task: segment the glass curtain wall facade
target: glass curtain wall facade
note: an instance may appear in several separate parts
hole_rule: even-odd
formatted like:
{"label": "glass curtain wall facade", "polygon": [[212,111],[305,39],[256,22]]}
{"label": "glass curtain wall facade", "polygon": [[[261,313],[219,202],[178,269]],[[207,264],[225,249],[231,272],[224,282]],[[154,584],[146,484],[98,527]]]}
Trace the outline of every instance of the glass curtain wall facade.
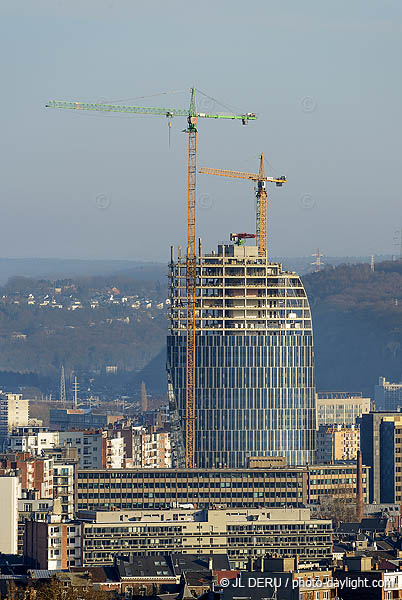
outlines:
{"label": "glass curtain wall facade", "polygon": [[[196,336],[195,385],[196,389],[195,462],[198,467],[245,467],[250,456],[285,456],[290,465],[310,463],[314,461],[316,426],[313,344],[311,316],[306,293],[297,274],[283,271],[279,263],[271,263],[259,256],[256,246],[219,245],[217,253],[198,256],[198,289],[196,319]],[[186,312],[185,257],[178,256],[170,265],[170,326],[167,361],[180,418],[184,421],[186,400]]]}

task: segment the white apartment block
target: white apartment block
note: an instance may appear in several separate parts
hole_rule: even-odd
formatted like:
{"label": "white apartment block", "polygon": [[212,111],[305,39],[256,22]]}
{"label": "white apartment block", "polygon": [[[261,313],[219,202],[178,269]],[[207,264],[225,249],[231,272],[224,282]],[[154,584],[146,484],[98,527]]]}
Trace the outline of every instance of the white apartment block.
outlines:
{"label": "white apartment block", "polygon": [[141,444],[141,468],[171,468],[172,464],[171,450],[170,433],[165,431],[153,431],[142,435]]}
{"label": "white apartment block", "polygon": [[91,468],[102,468],[102,436],[101,432],[81,431],[68,431],[59,433],[60,446],[69,446],[77,449],[79,462],[78,465],[80,469]]}
{"label": "white apartment block", "polygon": [[108,430],[103,431],[73,431],[59,432],[59,438],[60,446],[69,446],[77,448],[79,462],[77,466],[81,469],[111,468],[112,469],[123,468],[124,464],[124,439],[119,431]]}
{"label": "white apartment block", "polygon": [[4,437],[16,427],[25,426],[29,425],[29,400],[25,399],[22,399],[22,394],[10,394],[0,393],[0,435]]}
{"label": "white apartment block", "polygon": [[19,486],[19,480],[17,475],[13,474],[0,475],[0,512],[1,516],[0,539],[0,552],[6,554],[17,554],[18,548],[18,508]]}
{"label": "white apartment block", "polygon": [[50,432],[44,431],[39,433],[27,434],[12,434],[8,437],[7,446],[10,451],[17,452],[29,452],[34,456],[42,456],[43,451],[57,447],[59,444],[59,432]]}

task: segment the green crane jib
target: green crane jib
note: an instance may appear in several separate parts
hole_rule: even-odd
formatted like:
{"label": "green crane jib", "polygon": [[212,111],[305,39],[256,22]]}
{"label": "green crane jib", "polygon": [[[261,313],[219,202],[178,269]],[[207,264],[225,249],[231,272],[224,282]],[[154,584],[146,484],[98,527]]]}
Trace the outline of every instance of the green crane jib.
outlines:
{"label": "green crane jib", "polygon": [[194,443],[195,435],[195,313],[196,291],[196,252],[195,248],[196,236],[196,169],[197,147],[197,118],[240,120],[245,125],[251,120],[257,119],[256,113],[245,113],[241,115],[210,114],[201,112],[197,112],[195,88],[191,88],[191,97],[189,109],[159,108],[94,103],[59,101],[51,101],[45,106],[52,108],[93,111],[128,113],[162,116],[172,119],[174,117],[186,117],[188,125],[186,131],[188,135],[188,209],[187,232],[186,281],[187,302],[186,315],[186,347],[187,351],[186,362],[186,414],[185,418],[186,446],[186,467],[195,468],[195,447]]}

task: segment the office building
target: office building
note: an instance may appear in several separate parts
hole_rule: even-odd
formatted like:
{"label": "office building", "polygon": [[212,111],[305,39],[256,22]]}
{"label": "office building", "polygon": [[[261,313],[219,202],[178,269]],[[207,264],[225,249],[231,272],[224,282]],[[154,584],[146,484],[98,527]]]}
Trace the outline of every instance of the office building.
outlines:
{"label": "office building", "polygon": [[[176,508],[182,505],[190,505],[199,508],[225,507],[230,508],[258,508],[262,506],[277,507],[289,506],[300,507],[310,504],[318,504],[323,496],[340,494],[350,498],[356,498],[356,464],[346,464],[332,465],[313,465],[305,467],[238,469],[166,469],[80,470],[78,474],[76,505],[79,510],[104,510],[161,509]],[[363,494],[364,502],[368,502],[368,468],[363,466]]]}
{"label": "office building", "polygon": [[360,427],[353,425],[347,426],[337,425],[333,426],[321,425],[317,433],[317,461],[319,464],[332,463],[339,461],[347,461],[356,460],[358,451],[360,450]]}
{"label": "office building", "polygon": [[387,381],[385,377],[381,376],[379,379],[379,383],[375,387],[374,403],[377,411],[397,411],[402,405],[402,383],[391,383]]}
{"label": "office building", "polygon": [[[315,458],[316,417],[312,325],[309,303],[302,283],[297,273],[284,271],[279,263],[271,263],[264,257],[259,257],[257,246],[218,245],[218,251],[203,255],[201,248],[197,260],[197,282],[195,352],[195,463],[198,468],[226,467],[245,467],[250,456],[285,456],[289,465],[300,465],[313,462]],[[180,255],[170,261],[170,328],[167,363],[180,418],[184,427],[186,410],[186,256]]]}
{"label": "office building", "polygon": [[364,414],[369,413],[372,407],[371,399],[362,397],[362,394],[343,392],[317,392],[317,423],[318,427],[322,425],[344,425],[348,426],[355,425],[356,419],[361,417]]}
{"label": "office building", "polygon": [[51,408],[49,416],[50,422],[50,426],[52,429],[62,431],[74,429],[84,430],[93,429],[101,429],[123,419],[123,415],[116,415],[96,414],[92,413],[90,409],[77,409]]}
{"label": "office building", "polygon": [[402,502],[402,467],[401,440],[402,432],[401,428],[402,412],[378,412],[374,411],[362,416],[360,429],[362,460],[369,468],[370,477],[369,487],[370,491],[369,495],[370,503],[386,503]]}
{"label": "office building", "polygon": [[330,558],[332,554],[332,522],[328,520],[311,519],[309,509],[269,509],[205,510],[178,509],[159,511],[97,512],[77,517],[82,520],[82,561],[84,566],[113,564],[114,556],[120,554],[130,557],[177,552],[185,554],[227,554],[232,567],[245,568],[249,559],[275,553],[282,556],[293,556],[314,561]]}

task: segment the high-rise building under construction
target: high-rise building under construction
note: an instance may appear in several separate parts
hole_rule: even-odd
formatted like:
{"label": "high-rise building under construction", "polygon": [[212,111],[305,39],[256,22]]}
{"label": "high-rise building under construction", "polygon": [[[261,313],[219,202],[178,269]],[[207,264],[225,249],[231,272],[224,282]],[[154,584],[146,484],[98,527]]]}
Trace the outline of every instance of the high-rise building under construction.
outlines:
{"label": "high-rise building under construction", "polygon": [[[296,273],[283,270],[281,265],[259,256],[258,247],[249,245],[223,244],[210,254],[203,254],[201,246],[197,257],[197,280],[195,354],[195,465],[199,467],[244,467],[251,456],[285,456],[290,465],[314,462],[316,420],[312,323],[309,304],[302,282]],[[175,258],[172,251],[170,266],[170,330],[168,338],[168,371],[179,415],[185,431],[186,403],[186,256],[180,254]]]}

